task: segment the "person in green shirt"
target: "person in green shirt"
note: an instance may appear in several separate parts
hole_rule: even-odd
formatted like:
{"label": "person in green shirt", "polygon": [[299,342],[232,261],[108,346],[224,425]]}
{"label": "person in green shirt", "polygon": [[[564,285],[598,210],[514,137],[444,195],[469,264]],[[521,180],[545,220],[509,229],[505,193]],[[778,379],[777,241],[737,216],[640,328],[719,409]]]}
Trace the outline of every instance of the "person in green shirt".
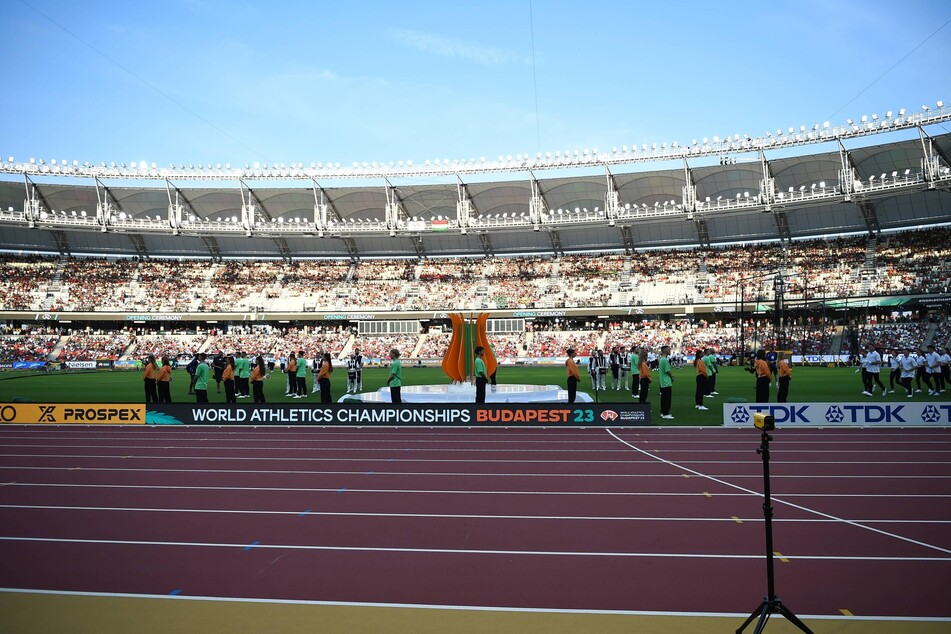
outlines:
{"label": "person in green shirt", "polygon": [[716,386],[716,380],[718,371],[717,356],[712,348],[707,348],[703,360],[707,368],[708,378],[708,384],[706,396],[711,397],[717,395]]}
{"label": "person in green shirt", "polygon": [[297,392],[295,398],[307,398],[306,383],[307,366],[303,350],[299,351],[297,359],[296,384]]}
{"label": "person in green shirt", "polygon": [[237,376],[239,379],[240,393],[238,398],[250,398],[250,382],[251,364],[246,353],[242,351],[238,360],[236,360]]}
{"label": "person in green shirt", "polygon": [[486,387],[488,380],[484,358],[484,347],[477,346],[474,351],[475,355],[474,370],[476,392],[475,403],[486,403]]}
{"label": "person in green shirt", "polygon": [[390,352],[391,363],[390,368],[391,372],[385,384],[390,387],[391,403],[401,403],[400,389],[402,384],[402,373],[401,364],[399,360],[400,354],[399,350],[394,348]]}
{"label": "person in green shirt", "polygon": [[206,356],[203,352],[198,354],[198,364],[195,370],[195,386],[196,402],[201,403],[208,403],[208,392],[207,394],[210,371],[210,367],[205,362]]}
{"label": "person in green shirt", "polygon": [[661,355],[658,368],[659,372],[659,382],[661,397],[661,418],[670,419],[674,418],[671,413],[672,395],[672,385],[674,378],[672,374],[669,360],[670,346],[664,345],[661,349]]}

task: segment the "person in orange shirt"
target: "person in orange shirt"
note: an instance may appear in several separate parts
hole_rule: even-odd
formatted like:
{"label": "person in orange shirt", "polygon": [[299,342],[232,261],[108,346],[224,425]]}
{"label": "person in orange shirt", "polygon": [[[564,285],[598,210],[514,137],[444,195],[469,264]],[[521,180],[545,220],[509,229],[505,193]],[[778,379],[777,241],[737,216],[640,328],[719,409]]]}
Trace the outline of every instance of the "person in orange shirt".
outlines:
{"label": "person in orange shirt", "polygon": [[226,402],[231,403],[236,403],[235,378],[235,374],[236,364],[233,356],[228,356],[226,360],[224,368],[222,372],[222,380],[224,384],[226,396]]}
{"label": "person in orange shirt", "polygon": [[145,395],[145,403],[159,403],[156,381],[159,369],[154,356],[150,354],[146,360],[143,375]]}
{"label": "person in orange shirt", "polygon": [[648,360],[648,355],[646,349],[641,349],[638,354],[638,360],[637,364],[638,374],[638,384],[639,388],[638,397],[638,402],[642,404],[647,403],[648,394],[651,381],[651,372]]}
{"label": "person in orange shirt", "polygon": [[753,370],[756,376],[756,383],[755,390],[757,403],[765,403],[769,402],[769,388],[772,381],[772,374],[766,359],[766,354],[764,349],[759,349],[756,353],[756,359]]}
{"label": "person in orange shirt", "polygon": [[286,367],[287,389],[285,396],[293,396],[298,394],[297,383],[297,378],[298,362],[295,354],[291,352],[288,358],[288,362]]}
{"label": "person in orange shirt", "polygon": [[782,403],[787,403],[789,387],[792,375],[792,370],[785,358],[785,352],[778,352],[778,359],[777,363],[778,373],[778,389],[777,402]]}
{"label": "person in orange shirt", "polygon": [[566,349],[567,358],[565,363],[566,367],[568,400],[568,403],[574,403],[576,398],[577,386],[580,380],[580,375],[578,367],[573,357],[575,353],[573,348]]}
{"label": "person in orange shirt", "polygon": [[265,378],[270,378],[266,371],[263,357],[257,356],[255,360],[255,364],[249,379],[252,389],[254,403],[266,403],[263,390],[263,382]]}
{"label": "person in orange shirt", "polygon": [[171,372],[172,368],[168,356],[163,356],[161,360],[163,365],[158,370],[157,381],[158,403],[171,403],[170,385],[171,379]]}
{"label": "person in orange shirt", "polygon": [[702,350],[697,350],[695,354],[694,363],[696,373],[695,409],[707,411],[709,409],[703,405],[703,399],[707,392],[708,377],[706,365],[701,356]]}
{"label": "person in orange shirt", "polygon": [[323,360],[318,373],[317,380],[320,386],[321,403],[330,403],[332,402],[330,377],[333,371],[331,355],[328,353],[323,353]]}

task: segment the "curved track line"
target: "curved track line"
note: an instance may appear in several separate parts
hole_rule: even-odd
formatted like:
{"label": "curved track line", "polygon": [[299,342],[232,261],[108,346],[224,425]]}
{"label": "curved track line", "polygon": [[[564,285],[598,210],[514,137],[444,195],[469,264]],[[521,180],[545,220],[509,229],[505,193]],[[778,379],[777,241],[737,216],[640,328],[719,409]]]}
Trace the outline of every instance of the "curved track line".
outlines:
{"label": "curved track line", "polygon": [[[771,500],[802,511],[845,523],[849,525],[885,536],[893,538],[946,554],[951,556],[951,550],[876,528],[850,520],[832,515],[771,496]],[[634,445],[616,435],[612,429],[606,428],[608,434],[624,445],[648,457],[666,464],[728,487],[748,493],[752,495],[760,496],[763,494],[684,466],[653,454]]]}

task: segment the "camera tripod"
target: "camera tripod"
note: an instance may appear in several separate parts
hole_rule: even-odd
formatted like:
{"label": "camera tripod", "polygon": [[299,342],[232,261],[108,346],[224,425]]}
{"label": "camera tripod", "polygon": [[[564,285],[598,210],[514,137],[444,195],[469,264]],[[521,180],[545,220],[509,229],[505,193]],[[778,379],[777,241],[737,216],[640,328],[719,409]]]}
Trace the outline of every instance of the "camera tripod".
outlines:
{"label": "camera tripod", "polygon": [[774,562],[772,524],[773,509],[771,505],[770,492],[769,459],[769,443],[772,438],[765,428],[762,432],[761,444],[756,452],[762,456],[764,476],[764,501],[763,506],[765,522],[767,571],[767,594],[762,602],[735,632],[739,634],[755,619],[759,617],[753,634],[760,634],[764,629],[771,614],[780,614],[800,630],[808,634],[812,634],[811,630],[790,610],[785,606],[775,593]]}

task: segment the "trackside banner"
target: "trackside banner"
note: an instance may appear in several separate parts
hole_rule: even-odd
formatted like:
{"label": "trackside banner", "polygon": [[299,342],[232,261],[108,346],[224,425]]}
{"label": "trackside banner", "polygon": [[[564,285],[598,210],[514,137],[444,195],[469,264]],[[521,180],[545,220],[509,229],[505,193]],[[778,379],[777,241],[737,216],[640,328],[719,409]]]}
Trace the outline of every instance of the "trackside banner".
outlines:
{"label": "trackside banner", "polygon": [[579,427],[621,427],[650,425],[650,406],[637,404],[490,404],[486,405],[464,404],[385,404],[336,403],[327,405],[267,404],[197,405],[175,404],[147,405],[146,420],[148,424],[253,425],[396,426]]}
{"label": "trackside banner", "polygon": [[146,407],[142,404],[55,404],[13,403],[11,404],[0,404],[0,423],[13,424],[146,424]]}
{"label": "trackside banner", "polygon": [[932,403],[924,402],[902,403],[800,403],[724,404],[724,425],[730,427],[745,427],[753,425],[753,414],[759,412],[774,416],[777,425],[783,424],[788,427],[804,426],[951,426],[951,403]]}

